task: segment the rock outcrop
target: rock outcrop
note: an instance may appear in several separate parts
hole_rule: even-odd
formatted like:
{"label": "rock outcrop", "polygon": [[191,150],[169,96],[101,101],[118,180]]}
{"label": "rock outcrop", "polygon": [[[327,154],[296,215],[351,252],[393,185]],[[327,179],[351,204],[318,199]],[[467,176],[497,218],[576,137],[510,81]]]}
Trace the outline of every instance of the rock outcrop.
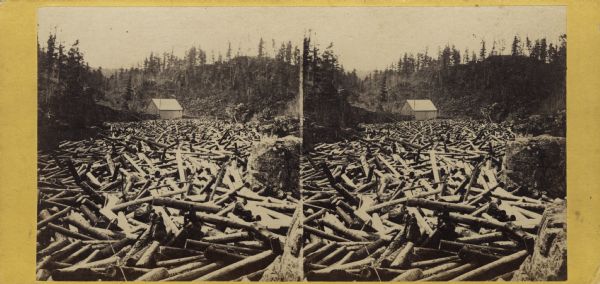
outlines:
{"label": "rock outcrop", "polygon": [[519,138],[507,144],[505,160],[504,159],[505,175],[505,184],[510,188],[515,188],[521,186],[528,195],[535,197],[544,194],[551,198],[565,198],[566,194],[566,139],[563,137],[556,137],[545,135],[529,138]]}
{"label": "rock outcrop", "polygon": [[561,200],[554,203],[545,209],[542,219],[542,223],[539,230],[532,255],[528,256],[513,276],[512,281],[563,281],[567,279],[567,245],[566,222],[567,218],[566,211],[566,203]]}
{"label": "rock outcrop", "polygon": [[250,181],[252,187],[258,186],[273,192],[276,196],[283,197],[286,193],[290,193],[294,198],[300,199],[299,186],[299,173],[300,155],[302,144],[302,139],[292,136],[288,136],[281,138],[265,138],[252,148],[248,161],[248,168],[251,176]]}

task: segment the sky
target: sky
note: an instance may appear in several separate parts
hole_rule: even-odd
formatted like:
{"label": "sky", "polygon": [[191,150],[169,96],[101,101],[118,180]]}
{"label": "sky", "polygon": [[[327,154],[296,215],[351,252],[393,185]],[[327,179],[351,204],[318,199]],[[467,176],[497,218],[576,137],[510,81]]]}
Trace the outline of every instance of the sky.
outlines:
{"label": "sky", "polygon": [[240,49],[243,54],[256,55],[259,40],[263,37],[268,54],[273,55],[272,40],[276,41],[276,49],[283,42],[291,41],[295,45],[300,46],[304,35],[310,34],[313,41],[319,44],[322,49],[333,43],[335,53],[346,70],[356,69],[362,71],[382,69],[394,62],[405,52],[412,53],[422,52],[427,48],[430,55],[436,55],[439,47],[451,44],[463,52],[466,48],[478,51],[483,38],[489,50],[493,41],[504,42],[505,54],[510,53],[510,46],[515,35],[535,39],[545,37],[551,42],[557,42],[560,35],[566,33],[566,8],[562,6],[515,6],[511,7],[316,7],[188,7],[170,8],[160,7],[128,8],[106,7],[99,8],[81,7],[77,8],[55,7],[40,8],[38,12],[38,35],[40,44],[44,45],[49,34],[56,32],[57,39],[69,47],[77,38],[86,61],[93,67],[115,68],[135,66],[151,53],[173,52],[180,57],[192,46],[201,47],[211,58],[211,51],[217,57],[219,53],[225,54],[230,41],[234,52]]}

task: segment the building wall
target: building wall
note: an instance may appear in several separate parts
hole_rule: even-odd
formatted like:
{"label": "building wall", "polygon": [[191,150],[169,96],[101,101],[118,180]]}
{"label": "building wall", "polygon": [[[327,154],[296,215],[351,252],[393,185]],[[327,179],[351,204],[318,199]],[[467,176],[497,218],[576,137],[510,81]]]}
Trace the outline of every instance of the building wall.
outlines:
{"label": "building wall", "polygon": [[401,115],[407,115],[405,116],[413,115],[413,111],[412,109],[406,101],[405,103],[401,109],[400,112]]}
{"label": "building wall", "polygon": [[177,119],[182,118],[182,110],[168,110],[170,111],[165,110],[164,111],[160,111],[160,118],[163,119]]}
{"label": "building wall", "polygon": [[146,113],[148,114],[152,114],[157,115],[159,114],[159,110],[158,109],[155,105],[155,104],[151,102],[147,107],[146,109]]}
{"label": "building wall", "polygon": [[425,120],[436,119],[437,117],[437,111],[416,111],[418,112],[414,112],[415,120]]}

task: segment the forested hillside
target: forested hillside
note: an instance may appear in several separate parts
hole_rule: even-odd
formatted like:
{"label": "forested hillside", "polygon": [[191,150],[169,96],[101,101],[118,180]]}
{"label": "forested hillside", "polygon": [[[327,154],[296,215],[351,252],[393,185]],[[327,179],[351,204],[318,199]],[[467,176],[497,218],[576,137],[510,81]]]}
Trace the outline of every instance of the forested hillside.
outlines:
{"label": "forested hillside", "polygon": [[177,98],[185,108],[185,114],[192,116],[211,115],[246,120],[253,116],[265,117],[287,113],[292,109],[298,93],[298,66],[299,50],[292,46],[291,42],[281,44],[274,57],[266,56],[263,39],[259,42],[258,53],[255,57],[232,52],[230,43],[227,54],[208,57],[206,51],[192,46],[182,59],[168,52],[161,55],[151,54],[143,60],[143,66],[120,70],[106,79],[106,95],[103,102],[115,107],[137,111],[142,111],[152,98]]}
{"label": "forested hillside", "polygon": [[83,54],[79,51],[78,40],[68,49],[63,44],[58,42],[55,35],[50,35],[43,49],[38,42],[38,117],[39,127],[49,124],[57,124],[78,127],[93,124],[98,120],[96,109],[95,99],[102,97],[105,91],[105,79],[100,69],[93,69],[84,61]]}
{"label": "forested hillside", "polygon": [[164,53],[160,56],[152,53],[137,66],[113,71],[110,76],[104,76],[101,67],[94,69],[87,65],[76,41],[68,50],[64,44],[57,41],[56,35],[50,35],[44,46],[38,44],[38,81],[39,119],[46,122],[61,123],[73,127],[89,125],[107,119],[97,111],[115,110],[121,113],[133,114],[142,112],[152,98],[177,98],[185,108],[185,115],[192,116],[208,115],[245,120],[254,117],[271,117],[276,115],[291,114],[298,115],[297,103],[300,50],[289,42],[276,46],[274,40],[269,53],[262,38],[258,44],[258,54],[252,56],[243,54],[238,50],[234,55],[230,44],[225,56],[216,56],[211,52],[210,57],[202,48],[191,47],[182,58],[170,53]]}
{"label": "forested hillside", "polygon": [[429,55],[427,50],[415,55],[406,53],[384,70],[376,70],[364,78],[359,78],[355,72],[345,72],[339,87],[350,91],[349,99],[351,103],[371,110],[393,112],[399,111],[405,99],[429,98],[438,106],[442,115],[454,117],[461,116],[490,118],[497,121],[516,116],[553,113],[565,109],[566,97],[566,36],[562,35],[555,43],[550,43],[544,38],[532,41],[528,37],[523,41],[516,35],[509,52],[504,51],[504,47],[493,43],[491,49],[483,40],[478,54],[467,50],[462,53],[453,46],[449,45],[440,50],[435,58]]}

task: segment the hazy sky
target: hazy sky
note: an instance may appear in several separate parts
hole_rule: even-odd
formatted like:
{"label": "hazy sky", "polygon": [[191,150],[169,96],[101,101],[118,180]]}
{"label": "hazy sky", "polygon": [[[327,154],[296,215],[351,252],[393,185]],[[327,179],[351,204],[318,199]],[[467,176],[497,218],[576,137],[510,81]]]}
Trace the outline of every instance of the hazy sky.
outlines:
{"label": "hazy sky", "polygon": [[109,68],[128,67],[139,63],[151,52],[160,53],[173,51],[178,56],[192,46],[199,46],[211,56],[211,52],[225,54],[229,40],[235,53],[240,47],[243,54],[255,55],[260,37],[265,40],[268,54],[272,54],[272,39],[276,40],[276,48],[285,40],[300,46],[303,35],[312,29],[312,37],[323,48],[333,42],[335,52],[346,69],[370,70],[385,67],[399,58],[405,52],[417,53],[429,47],[429,54],[437,55],[438,46],[453,44],[462,51],[466,48],[478,50],[482,39],[486,40],[489,51],[492,41],[505,42],[505,54],[510,52],[510,45],[515,34],[532,38],[546,37],[552,42],[556,42],[559,35],[566,32],[566,8],[555,6],[523,6],[519,7],[381,7],[377,8],[353,7],[341,8],[319,7],[267,7],[154,8],[41,8],[38,13],[40,43],[44,44],[50,32],[56,31],[59,40],[70,46],[76,39],[80,39],[80,47],[91,66]]}

